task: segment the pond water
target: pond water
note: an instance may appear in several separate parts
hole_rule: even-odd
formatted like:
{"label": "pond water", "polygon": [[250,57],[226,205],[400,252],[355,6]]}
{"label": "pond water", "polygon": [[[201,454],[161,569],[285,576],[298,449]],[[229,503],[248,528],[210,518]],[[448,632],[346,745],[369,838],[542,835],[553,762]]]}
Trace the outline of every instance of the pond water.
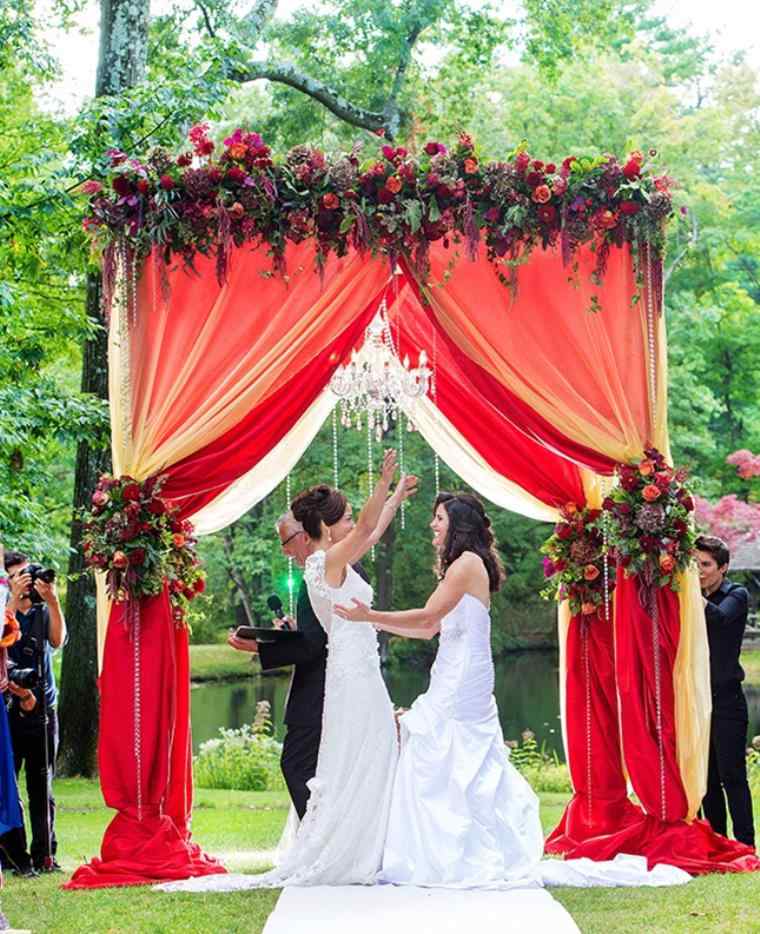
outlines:
{"label": "pond water", "polygon": [[[559,716],[557,652],[531,651],[511,654],[496,661],[496,695],[505,739],[517,739],[525,728],[531,728],[539,741],[563,756]],[[203,741],[216,736],[219,727],[237,728],[253,720],[256,702],[265,699],[270,703],[276,736],[281,739],[285,730],[282,722],[290,675],[263,676],[258,675],[242,681],[194,685],[191,694],[193,740],[195,752]],[[416,697],[427,689],[429,678],[427,671],[405,669],[386,673],[385,678],[391,698],[397,706],[408,707]]]}
{"label": "pond water", "polygon": [[[564,758],[559,717],[558,670],[557,652],[548,651],[531,651],[511,654],[496,660],[496,695],[503,732],[506,739],[518,739],[524,729],[529,728],[535,733],[538,741]],[[284,732],[283,717],[290,675],[263,676],[259,675],[240,681],[194,685],[191,694],[193,741],[196,753],[202,742],[217,735],[218,727],[237,728],[253,720],[256,702],[265,699],[270,702],[276,737],[281,740]],[[406,707],[428,687],[429,672],[407,669],[385,673],[390,695],[396,705]],[[749,708],[749,738],[760,734],[760,684],[744,684]]]}

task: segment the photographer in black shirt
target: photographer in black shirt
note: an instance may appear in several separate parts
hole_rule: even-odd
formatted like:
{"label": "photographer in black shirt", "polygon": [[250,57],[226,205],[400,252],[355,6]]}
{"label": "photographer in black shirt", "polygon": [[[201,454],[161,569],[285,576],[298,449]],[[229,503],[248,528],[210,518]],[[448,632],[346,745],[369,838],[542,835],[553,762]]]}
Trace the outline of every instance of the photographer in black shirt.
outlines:
{"label": "photographer in black shirt", "polygon": [[702,804],[704,815],[716,832],[727,836],[726,800],[732,820],[734,835],[737,840],[754,847],[755,843],[751,795],[746,773],[746,747],[748,724],[748,709],[741,683],[745,676],[739,658],[748,614],[748,593],[746,589],[725,579],[731,555],[722,539],[710,536],[700,536],[696,542],[696,555],[705,611],[710,657],[712,708],[707,790]]}
{"label": "photographer in black shirt", "polygon": [[15,614],[21,630],[21,639],[8,649],[9,661],[14,665],[9,677],[7,699],[16,776],[24,763],[32,836],[29,853],[24,826],[14,829],[0,837],[0,857],[5,865],[20,874],[59,869],[55,856],[57,845],[54,828],[55,807],[52,786],[58,742],[58,724],[56,710],[57,692],[52,666],[52,650],[63,646],[66,636],[66,625],[56,591],[53,573],[30,563],[27,556],[18,552],[6,552],[5,561],[10,590],[7,609]]}

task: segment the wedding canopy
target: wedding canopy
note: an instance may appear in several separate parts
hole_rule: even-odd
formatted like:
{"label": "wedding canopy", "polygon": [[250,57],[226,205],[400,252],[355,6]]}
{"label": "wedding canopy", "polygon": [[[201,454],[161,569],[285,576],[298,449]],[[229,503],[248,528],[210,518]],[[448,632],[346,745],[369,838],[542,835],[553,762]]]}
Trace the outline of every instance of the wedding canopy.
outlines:
{"label": "wedding canopy", "polygon": [[[432,448],[461,478],[497,505],[539,519],[556,522],[565,503],[598,507],[619,465],[640,460],[649,444],[668,454],[666,349],[659,256],[644,243],[611,245],[601,278],[595,242],[579,247],[571,268],[561,245],[550,240],[523,256],[514,287],[494,258],[437,237],[428,244],[424,265],[402,251],[390,258],[350,246],[340,255],[319,253],[314,238],[285,244],[275,272],[266,245],[243,243],[226,250],[223,276],[218,276],[218,256],[195,254],[192,264],[165,265],[165,250],[153,248],[132,278],[130,254],[116,250],[119,275],[111,311],[109,352],[114,474],[142,483],[162,475],[161,495],[204,535],[227,526],[273,489],[295,465],[335,405],[329,379],[359,343],[383,299],[401,354],[428,351],[435,374],[435,391],[415,406],[414,421]],[[611,615],[572,616],[566,603],[560,609],[562,716],[574,795],[548,846],[553,851],[605,859],[619,852],[637,853],[696,872],[747,868],[745,849],[716,835],[695,818],[705,787],[710,708],[707,644],[697,578],[692,569],[680,576],[678,594],[663,586],[650,613],[642,607],[634,580],[618,569]],[[101,857],[76,871],[69,887],[138,883],[220,871],[189,839],[192,794],[187,631],[174,623],[167,590],[158,596],[113,604],[102,642],[100,768],[105,803],[118,811],[104,838]],[[629,781],[640,803],[628,800]]]}

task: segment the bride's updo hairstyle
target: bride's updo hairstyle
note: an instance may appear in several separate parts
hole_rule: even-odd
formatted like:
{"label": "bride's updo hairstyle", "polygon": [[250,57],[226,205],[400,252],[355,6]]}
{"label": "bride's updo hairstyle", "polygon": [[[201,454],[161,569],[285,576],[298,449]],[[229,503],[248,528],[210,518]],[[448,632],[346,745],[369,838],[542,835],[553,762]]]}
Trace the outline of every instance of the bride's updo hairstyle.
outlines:
{"label": "bride's updo hairstyle", "polygon": [[445,541],[439,557],[439,573],[442,578],[451,564],[466,551],[475,552],[482,560],[488,573],[490,592],[498,592],[506,577],[502,562],[497,550],[494,536],[491,530],[491,522],[478,498],[470,493],[458,493],[454,494],[441,492],[436,499],[434,512],[441,504],[448,514],[449,524]]}
{"label": "bride's updo hairstyle", "polygon": [[291,504],[291,510],[295,519],[300,522],[307,533],[313,540],[319,540],[322,536],[321,522],[331,526],[338,522],[345,514],[348,504],[347,498],[342,492],[325,484],[321,484],[312,487],[298,494]]}

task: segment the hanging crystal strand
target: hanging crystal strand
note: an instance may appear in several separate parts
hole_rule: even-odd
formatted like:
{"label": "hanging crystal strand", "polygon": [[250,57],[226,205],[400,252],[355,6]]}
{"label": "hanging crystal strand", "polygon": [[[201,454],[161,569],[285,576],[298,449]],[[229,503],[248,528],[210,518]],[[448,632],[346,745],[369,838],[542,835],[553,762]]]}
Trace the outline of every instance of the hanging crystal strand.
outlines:
{"label": "hanging crystal strand", "polygon": [[590,827],[593,821],[592,810],[592,731],[591,708],[591,684],[589,646],[589,624],[583,616],[580,621],[581,631],[582,657],[584,674],[585,702],[586,768],[587,808],[587,822]]}
{"label": "hanging crystal strand", "polygon": [[334,407],[332,411],[332,442],[334,485],[335,489],[339,488],[339,470],[338,447],[338,427],[336,407]]}
{"label": "hanging crystal strand", "polygon": [[603,545],[602,551],[603,559],[604,591],[604,600],[605,620],[609,622],[610,616],[610,597],[609,574],[609,555],[608,532],[608,515],[606,511],[602,512],[602,523]]}
{"label": "hanging crystal strand", "polygon": [[[288,591],[288,599],[289,615],[291,619],[295,619],[294,612],[294,588],[293,565],[293,558],[288,556],[288,577],[287,581]],[[292,498],[291,495],[291,475],[289,471],[286,477],[286,509],[290,510]]]}
{"label": "hanging crystal strand", "polygon": [[655,681],[655,698],[656,730],[658,750],[659,768],[661,821],[665,822],[667,813],[666,796],[665,759],[662,718],[661,671],[659,643],[659,621],[656,594],[653,590],[650,598],[651,610],[653,654]]}
{"label": "hanging crystal strand", "polygon": [[131,617],[131,632],[133,648],[133,694],[134,722],[133,745],[135,761],[137,817],[138,821],[142,821],[143,814],[142,761],[142,740],[141,729],[142,717],[141,694],[141,646],[140,642],[141,630],[140,608],[138,600],[134,597],[130,596],[126,611]]}
{"label": "hanging crystal strand", "polygon": [[[396,425],[398,434],[399,450],[399,464],[400,476],[402,480],[406,472],[405,465],[404,433],[403,426],[404,412],[399,411]],[[401,514],[401,529],[405,531],[405,500],[402,499],[400,510]]]}
{"label": "hanging crystal strand", "polygon": [[435,488],[436,499],[440,492],[440,462],[438,454],[434,450],[434,466]]}
{"label": "hanging crystal strand", "polygon": [[651,245],[647,242],[639,247],[644,251],[646,307],[649,367],[648,365],[651,422],[652,436],[649,440],[651,444],[656,444],[657,398],[656,320],[653,290],[651,252]]}
{"label": "hanging crystal strand", "polygon": [[[368,417],[367,422],[367,444],[368,466],[368,499],[372,493],[374,485],[373,472],[373,467],[372,434],[372,426],[371,421]],[[373,545],[371,549],[371,557],[374,562],[375,556],[375,546]]]}

